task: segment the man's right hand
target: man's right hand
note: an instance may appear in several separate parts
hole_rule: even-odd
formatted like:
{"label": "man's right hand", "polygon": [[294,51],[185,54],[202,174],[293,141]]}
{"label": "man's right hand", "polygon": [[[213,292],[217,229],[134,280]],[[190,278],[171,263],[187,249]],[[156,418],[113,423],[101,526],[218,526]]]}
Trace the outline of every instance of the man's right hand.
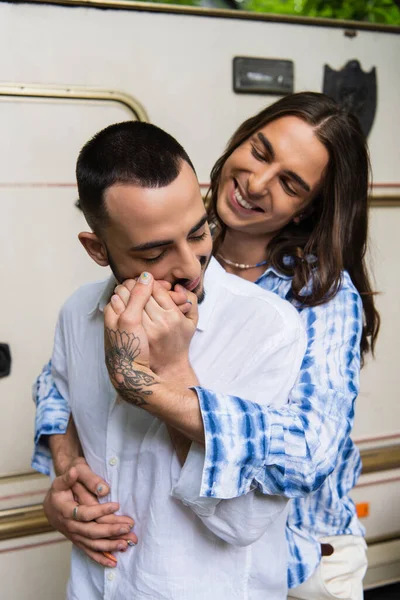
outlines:
{"label": "man's right hand", "polygon": [[[196,384],[188,357],[190,343],[196,329],[198,319],[197,300],[196,296],[181,286],[176,286],[174,291],[170,291],[171,286],[166,282],[154,281],[151,295],[145,305],[141,316],[142,325],[147,336],[146,340],[150,350],[150,367],[156,374],[169,379],[176,373],[181,381],[183,373],[190,372],[190,385]],[[132,298],[136,291],[137,282],[133,280],[128,280],[117,286],[110,303],[115,311],[122,319],[124,314],[129,312],[129,306],[133,305]]]}
{"label": "man's right hand", "polygon": [[[74,460],[75,466],[71,467],[65,474],[56,478],[46,496],[44,503],[44,511],[51,525],[85,552],[88,556],[101,565],[108,567],[114,567],[115,563],[104,556],[103,552],[115,552],[128,550],[129,546],[138,542],[135,534],[131,532],[134,522],[130,517],[114,515],[119,508],[119,504],[114,502],[100,504],[95,494],[100,495],[108,492],[108,486],[91,471],[84,458]],[[78,506],[77,519],[74,519],[74,509]]]}

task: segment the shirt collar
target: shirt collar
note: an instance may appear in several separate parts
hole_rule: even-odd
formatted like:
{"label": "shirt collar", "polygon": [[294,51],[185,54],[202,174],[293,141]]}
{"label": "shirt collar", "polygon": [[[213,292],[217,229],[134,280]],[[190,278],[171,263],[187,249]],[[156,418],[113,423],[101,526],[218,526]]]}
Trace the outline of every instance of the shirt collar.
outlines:
{"label": "shirt collar", "polygon": [[99,309],[102,313],[105,307],[109,302],[114,289],[118,285],[114,275],[110,275],[108,279],[104,281],[100,291],[96,298],[94,303],[92,307],[88,313],[88,315],[93,315]]}
{"label": "shirt collar", "polygon": [[200,331],[204,331],[206,328],[209,321],[219,294],[219,290],[221,287],[221,283],[226,275],[225,271],[219,264],[214,257],[212,257],[206,270],[204,277],[204,283],[205,297],[203,301],[199,306],[199,318],[197,328]]}
{"label": "shirt collar", "polygon": [[[275,267],[271,266],[269,266],[264,273],[260,276],[256,282],[257,283],[259,283],[264,278],[270,274],[272,273],[273,274],[277,277],[283,280],[292,280],[294,276],[284,274],[276,269]],[[291,256],[287,255],[283,257],[283,263],[285,266],[289,266],[293,265],[293,259]]]}
{"label": "shirt collar", "polygon": [[283,280],[291,280],[293,277],[290,275],[286,275],[279,271],[274,267],[273,266],[269,266],[263,274],[259,277],[255,283],[257,283],[261,281],[267,276],[270,274],[274,274],[277,277]]}

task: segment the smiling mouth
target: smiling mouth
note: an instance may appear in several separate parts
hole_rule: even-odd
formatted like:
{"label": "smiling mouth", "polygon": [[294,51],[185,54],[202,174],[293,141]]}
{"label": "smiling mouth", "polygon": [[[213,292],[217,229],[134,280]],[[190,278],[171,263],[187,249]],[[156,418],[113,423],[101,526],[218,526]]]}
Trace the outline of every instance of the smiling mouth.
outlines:
{"label": "smiling mouth", "polygon": [[234,193],[234,197],[237,203],[240,207],[250,211],[262,213],[266,212],[261,208],[251,204],[245,199],[243,197],[239,189],[238,185],[236,181],[234,181],[235,186]]}

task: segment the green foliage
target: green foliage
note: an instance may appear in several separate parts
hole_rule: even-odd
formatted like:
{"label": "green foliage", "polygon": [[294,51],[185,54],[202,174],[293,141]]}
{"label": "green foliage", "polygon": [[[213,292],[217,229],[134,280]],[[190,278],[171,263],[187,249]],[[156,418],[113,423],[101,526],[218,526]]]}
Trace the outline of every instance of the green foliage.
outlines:
{"label": "green foliage", "polygon": [[328,18],[373,22],[373,23],[400,24],[400,9],[393,0],[280,0],[244,0],[241,4],[241,8],[251,11]]}
{"label": "green foliage", "polygon": [[[400,25],[400,2],[393,0],[233,0],[238,8],[249,11],[279,14],[350,20]],[[231,4],[223,0],[145,0],[153,3],[157,3],[194,6],[213,6],[217,8],[231,8]]]}
{"label": "green foliage", "polygon": [[141,1],[145,1],[151,3],[162,4],[177,5],[196,6],[200,6],[201,4],[201,0],[139,0]]}

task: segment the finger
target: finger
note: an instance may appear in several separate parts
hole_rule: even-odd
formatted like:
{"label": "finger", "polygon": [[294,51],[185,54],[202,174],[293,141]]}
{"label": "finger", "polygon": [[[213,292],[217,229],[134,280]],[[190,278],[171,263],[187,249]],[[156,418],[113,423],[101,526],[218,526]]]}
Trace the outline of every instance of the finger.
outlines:
{"label": "finger", "polygon": [[145,309],[142,315],[142,323],[146,332],[147,335],[151,337],[152,329],[153,325],[154,326],[153,322],[147,314]]}
{"label": "finger", "polygon": [[185,316],[190,319],[197,324],[198,318],[198,298],[194,293],[190,292],[178,284],[175,286],[175,290],[179,292],[185,291],[187,299],[187,304],[189,304],[189,311],[185,312]]}
{"label": "finger", "polygon": [[165,308],[162,308],[154,298],[155,297],[150,297],[144,309],[144,314],[146,314],[152,322],[156,322],[162,319],[165,313]]}
{"label": "finger", "polygon": [[82,484],[91,492],[97,496],[103,496],[108,495],[110,491],[109,487],[106,482],[92,471],[87,463],[81,463],[74,467],[78,473],[78,481]]}
{"label": "finger", "polygon": [[[64,526],[70,534],[82,535],[84,537],[93,539],[112,538],[118,538],[130,534],[131,532],[128,526],[119,524],[113,525],[100,524],[96,522],[81,522],[70,519],[64,523]],[[79,515],[79,509],[78,511],[78,517]]]}
{"label": "finger", "polygon": [[125,515],[109,514],[99,518],[95,521],[100,524],[117,524],[123,527],[124,526],[132,529],[135,523],[133,519]]}
{"label": "finger", "polygon": [[181,313],[185,315],[191,311],[192,307],[192,305],[190,301],[185,301],[185,304],[178,306],[178,310],[179,309]]}
{"label": "finger", "polygon": [[128,545],[136,545],[138,541],[138,539],[135,533],[133,532],[130,533],[125,535],[119,536],[115,536],[108,539],[116,540],[118,539],[127,541],[128,543]]}
{"label": "finger", "polygon": [[126,287],[123,285],[119,285],[114,289],[114,294],[118,295],[123,303],[124,307],[128,305],[131,290]]}
{"label": "finger", "polygon": [[116,561],[104,556],[103,552],[97,552],[90,549],[85,546],[80,542],[76,541],[75,543],[77,547],[84,551],[90,558],[102,566],[114,568],[117,564]]}
{"label": "finger", "polygon": [[111,297],[110,302],[115,313],[119,316],[125,311],[126,306],[122,299],[121,299],[119,295],[115,294]]}
{"label": "finger", "polygon": [[[126,288],[129,292],[129,293],[132,291],[136,284],[136,280],[134,279],[126,279],[122,284],[122,286]],[[117,287],[119,287],[118,285]]]}
{"label": "finger", "polygon": [[61,476],[55,478],[52,484],[51,488],[52,492],[59,492],[66,491],[72,489],[78,478],[77,468],[73,467]]}
{"label": "finger", "polygon": [[109,303],[105,306],[104,311],[104,317],[105,329],[116,330],[118,326],[118,319],[119,317],[117,313],[115,312],[113,307],[111,303]]}
{"label": "finger", "polygon": [[[109,503],[92,505],[92,506],[79,505],[76,512],[77,516],[76,521],[79,522],[84,522],[82,523],[93,521],[103,516],[115,513],[119,508],[119,503]],[[68,514],[63,513],[65,518],[69,518],[73,515],[74,509],[73,509],[72,513]]]}
{"label": "finger", "polygon": [[160,307],[166,310],[175,308],[175,303],[172,299],[169,292],[157,281],[154,281],[152,296],[157,303]]}
{"label": "finger", "polygon": [[105,539],[95,540],[90,539],[79,535],[74,535],[73,538],[75,543],[79,543],[88,548],[94,551],[101,552],[109,552],[107,553],[122,551],[126,551],[129,547],[127,540],[118,539],[114,540]]}
{"label": "finger", "polygon": [[182,287],[182,291],[178,291],[174,290],[168,293],[175,304],[175,305],[179,306],[184,305],[187,301],[187,297],[188,293],[186,289]]}
{"label": "finger", "polygon": [[88,492],[87,488],[78,481],[72,488],[72,490],[75,499],[78,504],[86,505],[88,506],[93,505],[97,505],[99,502],[97,497],[89,491]]}
{"label": "finger", "polygon": [[128,320],[133,323],[142,323],[142,313],[152,293],[154,279],[151,274],[147,272],[141,273],[141,275],[131,293],[128,305],[123,316],[123,318]]}
{"label": "finger", "polygon": [[172,284],[164,280],[157,280],[157,281],[162,287],[168,291],[170,291],[172,288]]}

